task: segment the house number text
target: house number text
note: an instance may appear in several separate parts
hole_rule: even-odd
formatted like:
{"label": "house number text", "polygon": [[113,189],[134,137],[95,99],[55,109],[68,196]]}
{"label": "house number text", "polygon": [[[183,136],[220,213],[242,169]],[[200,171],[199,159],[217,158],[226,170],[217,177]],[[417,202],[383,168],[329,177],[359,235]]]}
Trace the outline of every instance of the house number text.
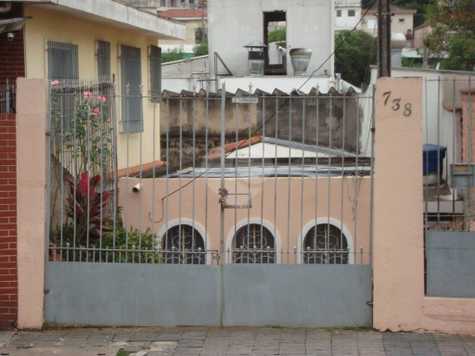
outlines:
{"label": "house number text", "polygon": [[402,113],[404,117],[409,117],[411,116],[413,111],[411,102],[405,102],[400,98],[392,98],[392,91],[388,91],[383,93],[384,101],[384,105],[386,106],[390,106],[393,111],[397,112],[402,110]]}

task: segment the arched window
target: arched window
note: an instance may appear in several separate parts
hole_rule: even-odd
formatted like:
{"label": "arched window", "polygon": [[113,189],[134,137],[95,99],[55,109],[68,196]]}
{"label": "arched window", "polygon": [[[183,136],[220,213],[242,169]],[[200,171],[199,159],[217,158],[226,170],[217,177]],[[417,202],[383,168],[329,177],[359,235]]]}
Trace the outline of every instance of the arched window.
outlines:
{"label": "arched window", "polygon": [[330,224],[319,224],[309,230],[304,239],[303,246],[303,262],[306,264],[348,264],[349,258],[348,242],[346,237],[338,227]]}
{"label": "arched window", "polygon": [[274,237],[268,229],[262,225],[258,224],[248,224],[238,229],[233,238],[231,255],[232,253],[232,263],[243,264],[259,264],[276,263],[276,251]]}
{"label": "arched window", "polygon": [[206,251],[203,237],[201,235],[198,231],[191,226],[182,224],[171,227],[163,236],[161,245],[162,251],[163,263],[174,264],[206,264]]}

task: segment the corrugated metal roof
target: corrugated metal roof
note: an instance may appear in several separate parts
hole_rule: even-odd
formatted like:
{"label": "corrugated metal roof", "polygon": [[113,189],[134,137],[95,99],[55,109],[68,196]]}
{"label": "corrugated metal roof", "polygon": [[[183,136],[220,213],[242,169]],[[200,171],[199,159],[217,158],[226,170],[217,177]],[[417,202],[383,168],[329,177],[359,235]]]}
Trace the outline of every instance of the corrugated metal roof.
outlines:
{"label": "corrugated metal roof", "polygon": [[[318,96],[326,95],[335,96],[355,96],[359,94],[352,86],[343,91],[338,91],[334,86],[322,91],[320,87],[314,87],[307,91],[298,91],[295,89],[287,89],[275,88],[268,91],[265,91],[259,88],[254,89],[250,92],[240,88],[238,88],[234,91],[226,90],[226,97],[243,96],[255,96],[259,97],[266,96]],[[166,90],[162,91],[162,98],[166,99],[170,98],[187,97],[220,97],[222,91],[220,90],[213,92],[209,92],[203,89],[202,89],[197,92],[186,90],[182,90],[181,92],[177,92]]]}
{"label": "corrugated metal roof", "polygon": [[204,17],[205,19],[207,15],[207,14],[205,10],[199,9],[189,9],[184,8],[180,9],[172,9],[161,11],[159,12],[159,16],[164,18],[179,19],[189,18],[191,19],[196,18],[200,19]]}
{"label": "corrugated metal roof", "polygon": [[355,154],[347,151],[314,145],[305,144],[297,142],[267,137],[263,137],[260,141],[242,148],[240,148],[226,155],[226,159],[243,159],[248,158],[252,159],[297,158],[326,158],[330,157],[351,158],[357,157]]}
{"label": "corrugated metal roof", "polygon": [[315,165],[290,165],[280,165],[278,166],[270,166],[264,167],[256,166],[244,167],[246,166],[236,167],[226,167],[223,171],[220,167],[207,168],[189,168],[167,176],[170,178],[180,177],[187,178],[205,177],[214,178],[219,178],[224,174],[225,178],[267,177],[314,177],[318,176],[331,177],[341,177],[342,175],[349,176],[355,175],[366,176],[370,174],[370,167],[366,166],[353,166],[349,167],[331,166],[316,167]]}

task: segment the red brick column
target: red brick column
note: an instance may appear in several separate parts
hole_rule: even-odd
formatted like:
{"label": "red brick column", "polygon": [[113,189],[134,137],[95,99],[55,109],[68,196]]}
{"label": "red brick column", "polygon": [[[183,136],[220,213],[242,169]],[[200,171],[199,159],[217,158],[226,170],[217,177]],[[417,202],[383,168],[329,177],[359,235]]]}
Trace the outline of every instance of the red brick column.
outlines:
{"label": "red brick column", "polygon": [[0,113],[0,329],[10,328],[15,326],[17,318],[17,238],[16,211],[17,207],[16,186],[16,125],[15,114],[4,114]]}

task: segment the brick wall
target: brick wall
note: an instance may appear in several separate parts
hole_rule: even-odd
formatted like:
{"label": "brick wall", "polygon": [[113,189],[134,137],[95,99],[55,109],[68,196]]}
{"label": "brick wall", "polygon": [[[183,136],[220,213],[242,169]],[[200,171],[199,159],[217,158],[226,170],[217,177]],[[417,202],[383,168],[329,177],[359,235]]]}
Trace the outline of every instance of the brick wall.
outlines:
{"label": "brick wall", "polygon": [[[0,329],[10,328],[16,326],[17,314],[18,296],[17,281],[17,245],[16,162],[16,125],[15,114],[4,113],[5,103],[0,106]],[[6,33],[0,34],[0,91],[5,88],[4,84],[8,78],[10,84],[14,84],[17,77],[25,77],[24,44],[22,31],[16,31],[13,38],[8,38]],[[0,14],[0,18],[8,18],[21,17],[23,13],[22,4],[13,4],[11,12]]]}
{"label": "brick wall", "polygon": [[9,328],[15,326],[17,315],[17,248],[16,203],[16,123],[14,114],[4,114],[0,113],[0,329]]}

